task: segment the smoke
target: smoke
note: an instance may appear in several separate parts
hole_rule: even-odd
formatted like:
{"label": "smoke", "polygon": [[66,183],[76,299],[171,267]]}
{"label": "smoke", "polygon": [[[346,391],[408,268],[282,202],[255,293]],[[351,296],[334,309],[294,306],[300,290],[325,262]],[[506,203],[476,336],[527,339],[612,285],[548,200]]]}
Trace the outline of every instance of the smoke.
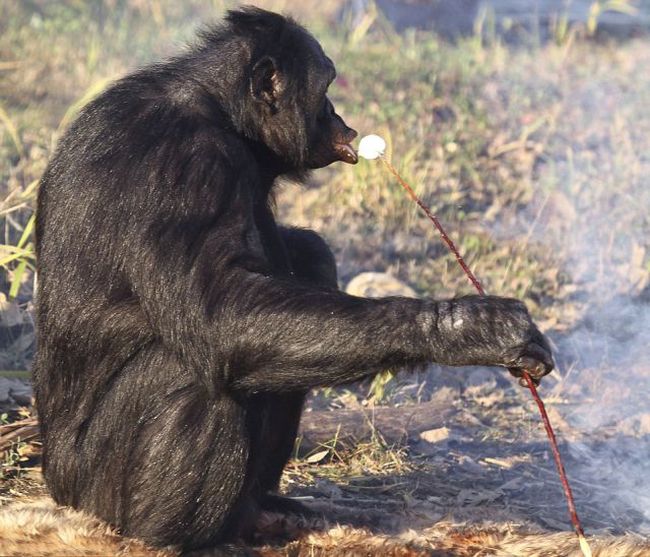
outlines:
{"label": "smoke", "polygon": [[[605,506],[607,493],[628,504],[628,509],[618,510],[629,516],[630,512],[638,512],[638,531],[650,534],[650,458],[650,364],[648,357],[650,342],[650,306],[643,296],[615,295],[608,298],[607,291],[599,290],[607,301],[592,300],[592,306],[586,317],[568,334],[557,338],[558,352],[563,362],[566,374],[561,384],[556,390],[559,395],[576,403],[565,417],[581,432],[581,439],[569,444],[570,453],[576,458],[575,477],[589,479],[595,489],[600,489]],[[618,513],[611,511],[614,524]]]}
{"label": "smoke", "polygon": [[510,165],[511,175],[518,175],[529,186],[531,199],[512,218],[506,209],[490,226],[499,244],[517,245],[523,239],[536,253],[551,254],[544,259],[557,271],[551,296],[541,292],[539,305],[556,320],[547,330],[555,343],[559,373],[554,388],[549,392],[550,379],[544,383],[543,394],[566,421],[571,434],[565,437],[572,460],[568,467],[572,478],[592,487],[588,499],[578,500],[579,507],[607,509],[608,519],[591,527],[629,527],[650,534],[650,314],[649,257],[650,219],[650,117],[647,108],[650,97],[650,51],[647,38],[601,46],[594,43],[539,46],[531,52],[510,50],[500,65],[486,56],[485,64],[489,67],[475,90],[494,130],[500,130],[504,147],[520,144],[520,151],[487,147],[497,165]]}
{"label": "smoke", "polygon": [[[519,213],[513,226],[500,225],[495,233],[513,240],[523,233],[555,257],[565,284],[557,289],[562,298],[557,301],[560,325],[549,332],[554,341],[561,380],[546,397],[565,402],[557,409],[578,434],[569,441],[569,451],[576,459],[571,475],[594,484],[594,500],[611,510],[613,526],[618,512],[636,516],[634,529],[650,534],[650,334],[650,294],[648,256],[650,193],[650,161],[641,147],[650,141],[644,107],[650,92],[650,82],[631,79],[640,60],[636,44],[620,46],[619,56],[629,67],[613,76],[619,68],[602,68],[595,76],[546,82],[538,80],[529,87],[552,87],[564,95],[555,130],[543,139],[548,147],[531,182],[534,191],[532,203]],[[628,508],[616,508],[617,502],[623,501]]]}
{"label": "smoke", "polygon": [[[650,342],[650,307],[644,295],[638,296],[630,293],[613,295],[606,285],[612,279],[610,274],[597,284],[589,298],[590,308],[583,320],[570,332],[557,338],[558,352],[566,374],[556,392],[576,403],[566,417],[585,439],[569,445],[571,454],[577,458],[576,472],[578,477],[587,478],[605,497],[608,493],[627,503],[629,509],[619,509],[623,513],[638,512],[638,530],[650,534],[650,458],[650,362],[648,357]],[[599,250],[588,253],[592,255],[603,255]],[[612,511],[612,519],[616,520],[616,512]],[[602,296],[598,300],[595,292]]]}

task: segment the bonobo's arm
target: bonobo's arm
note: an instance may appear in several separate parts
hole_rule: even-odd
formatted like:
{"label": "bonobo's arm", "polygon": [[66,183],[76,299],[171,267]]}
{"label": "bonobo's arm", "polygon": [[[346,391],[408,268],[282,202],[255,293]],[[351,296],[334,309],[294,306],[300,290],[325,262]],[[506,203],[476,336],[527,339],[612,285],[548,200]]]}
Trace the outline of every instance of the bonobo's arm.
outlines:
{"label": "bonobo's arm", "polygon": [[135,218],[129,227],[132,240],[117,239],[136,250],[125,262],[135,296],[139,300],[153,333],[209,386],[256,391],[306,389],[318,386],[348,382],[383,369],[435,362],[450,365],[499,365],[511,368],[516,372],[526,366],[538,377],[553,368],[550,351],[545,340],[533,324],[522,303],[493,297],[469,297],[443,302],[402,298],[364,299],[278,277],[266,260],[264,242],[272,240],[261,235],[253,219],[254,194],[244,168],[231,183],[213,157],[197,153],[183,186],[143,190],[149,197],[138,202],[151,208],[147,223]]}
{"label": "bonobo's arm", "polygon": [[466,365],[496,365],[508,367],[516,374],[527,368],[538,378],[553,368],[551,353],[547,342],[531,321],[524,305],[516,300],[474,296],[445,301],[421,300],[402,298],[364,299],[333,291],[310,289],[287,284],[271,278],[248,275],[228,298],[238,301],[228,334],[230,338],[230,352],[234,357],[232,385],[249,390],[279,390],[311,387],[353,380],[382,369],[432,362],[455,366]]}
{"label": "bonobo's arm", "polygon": [[402,298],[365,299],[251,271],[236,262],[224,265],[198,254],[189,273],[183,274],[172,260],[161,262],[149,273],[144,265],[142,272],[150,277],[141,280],[137,291],[156,334],[192,368],[201,373],[206,384],[221,385],[248,391],[284,391],[349,382],[383,369],[433,362],[449,365],[498,365],[511,368],[515,373],[526,367],[538,377],[552,369],[552,357],[546,341],[533,324],[523,304],[511,299],[472,296],[442,302]]}

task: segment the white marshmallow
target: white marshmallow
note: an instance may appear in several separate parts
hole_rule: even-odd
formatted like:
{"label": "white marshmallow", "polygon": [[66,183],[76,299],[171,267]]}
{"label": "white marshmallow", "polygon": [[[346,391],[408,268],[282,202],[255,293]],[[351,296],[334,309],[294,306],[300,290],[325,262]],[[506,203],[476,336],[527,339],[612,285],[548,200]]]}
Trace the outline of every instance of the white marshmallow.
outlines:
{"label": "white marshmallow", "polygon": [[358,151],[358,155],[368,160],[373,160],[384,154],[386,147],[386,143],[382,137],[372,134],[363,137],[360,141]]}

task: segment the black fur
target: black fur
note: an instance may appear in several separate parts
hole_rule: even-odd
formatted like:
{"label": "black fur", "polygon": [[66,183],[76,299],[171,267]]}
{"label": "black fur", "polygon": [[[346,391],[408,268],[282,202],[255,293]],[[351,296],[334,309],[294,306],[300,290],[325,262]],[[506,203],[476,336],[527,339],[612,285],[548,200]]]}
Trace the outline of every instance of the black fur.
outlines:
{"label": "black fur", "polygon": [[168,62],[143,69],[119,81],[86,107],[62,139],[43,177],[38,200],[37,243],[39,271],[38,314],[38,351],[34,368],[37,403],[43,433],[45,479],[57,502],[92,512],[128,534],[159,546],[175,543],[186,550],[215,546],[249,535],[259,510],[285,506],[273,495],[294,442],[305,393],[313,387],[350,382],[386,368],[414,366],[431,361],[452,365],[479,364],[507,366],[518,374],[525,365],[541,376],[553,367],[549,348],[521,303],[509,299],[469,297],[442,302],[401,298],[363,299],[337,292],[334,258],[324,241],[313,232],[278,227],[270,206],[274,181],[281,173],[296,177],[340,159],[356,162],[344,145],[356,136],[335,113],[325,94],[335,69],[312,36],[288,18],[255,9],[230,12],[224,24],[204,34],[198,47]]}

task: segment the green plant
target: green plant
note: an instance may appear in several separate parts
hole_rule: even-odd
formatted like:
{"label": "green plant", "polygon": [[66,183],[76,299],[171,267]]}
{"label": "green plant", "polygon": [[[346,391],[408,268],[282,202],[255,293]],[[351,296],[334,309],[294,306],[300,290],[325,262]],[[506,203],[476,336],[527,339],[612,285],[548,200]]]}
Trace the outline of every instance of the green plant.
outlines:
{"label": "green plant", "polygon": [[368,392],[368,397],[375,402],[380,403],[383,401],[387,393],[386,388],[387,386],[395,376],[395,372],[391,370],[387,370],[376,374],[370,385]]}
{"label": "green plant", "polygon": [[9,297],[14,298],[18,293],[24,273],[28,268],[35,272],[35,256],[34,245],[32,237],[35,221],[35,216],[32,214],[23,230],[19,240],[16,245],[0,244],[0,267],[4,268],[9,274],[11,278],[10,283]]}
{"label": "green plant", "polygon": [[611,11],[632,15],[636,15],[638,11],[636,6],[634,4],[634,0],[595,0],[590,6],[586,27],[588,35],[592,36],[596,33],[600,18],[604,12]]}

